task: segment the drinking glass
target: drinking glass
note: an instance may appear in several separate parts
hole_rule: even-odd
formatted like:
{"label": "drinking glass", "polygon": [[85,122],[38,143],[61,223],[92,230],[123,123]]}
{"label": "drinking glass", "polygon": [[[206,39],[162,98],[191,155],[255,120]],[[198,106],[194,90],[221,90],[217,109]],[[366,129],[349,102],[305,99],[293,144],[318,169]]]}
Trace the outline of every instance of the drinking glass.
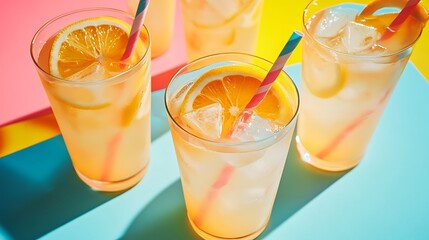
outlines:
{"label": "drinking glass", "polygon": [[263,0],[185,0],[181,0],[181,5],[183,16],[186,40],[186,45],[188,62],[207,55],[224,52],[239,52],[251,54],[255,54],[258,34],[262,12]]}
{"label": "drinking glass", "polygon": [[[278,131],[266,133],[262,136],[259,132],[248,132],[255,138],[232,141],[225,139],[215,140],[197,135],[188,128],[181,118],[180,109],[184,102],[184,97],[197,79],[212,69],[222,66],[231,67],[244,64],[268,72],[273,63],[258,57],[245,54],[226,53],[212,55],[190,63],[177,72],[167,87],[165,95],[165,103],[169,118],[170,127],[181,175],[182,186],[189,220],[193,228],[198,234],[206,239],[253,239],[263,231],[268,223],[293,134],[297,114],[299,106],[299,98],[297,89],[293,82],[283,70],[277,79],[284,90],[284,96],[291,111],[291,118],[287,124],[279,127]],[[238,88],[230,91],[240,91]]]}
{"label": "drinking glass", "polygon": [[[152,0],[149,4],[146,16],[145,23],[150,33],[152,45],[151,50],[151,55],[153,59],[160,56],[168,50],[171,45],[172,39],[173,39],[174,21],[176,4],[176,0]],[[129,11],[132,15],[136,12],[139,1],[137,0],[127,0]]]}
{"label": "drinking glass", "polygon": [[[401,28],[389,38],[380,38],[383,31],[396,15],[390,12],[399,12],[400,1],[353,0],[349,2],[325,0],[312,0],[304,11],[303,18],[305,35],[303,39],[302,74],[301,90],[302,98],[301,112],[298,121],[296,141],[302,160],[318,168],[330,171],[340,171],[349,169],[358,164],[361,160],[391,95],[410,57],[413,45],[420,36],[424,23],[424,13],[420,7],[406,20]],[[379,10],[378,4],[393,8],[383,8]]]}
{"label": "drinking glass", "polygon": [[74,80],[68,80],[52,75],[49,68],[49,57],[54,38],[60,30],[83,19],[105,16],[109,16],[126,22],[131,25],[134,18],[121,10],[97,8],[79,10],[61,15],[49,21],[38,30],[31,43],[31,55],[41,81],[60,129],[77,175],[87,184],[95,190],[108,191],[120,191],[131,187],[140,181],[145,174],[148,167],[150,155],[150,99],[151,88],[150,71],[150,42],[147,29],[143,26],[140,37],[146,48],[140,60],[135,65],[115,76],[106,79]]}

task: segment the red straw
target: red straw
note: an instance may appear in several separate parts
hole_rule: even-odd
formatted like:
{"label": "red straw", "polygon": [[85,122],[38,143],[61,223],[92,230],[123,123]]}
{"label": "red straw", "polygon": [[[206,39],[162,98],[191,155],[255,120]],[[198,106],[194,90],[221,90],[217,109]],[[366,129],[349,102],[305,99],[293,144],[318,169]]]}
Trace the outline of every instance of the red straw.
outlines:
{"label": "red straw", "polygon": [[385,102],[393,89],[394,88],[392,88],[387,91],[379,101],[375,107],[364,112],[352,122],[343,129],[327,146],[318,153],[317,152],[316,157],[323,159],[324,158],[332,152],[351,132],[359,126],[367,119],[379,109]]}
{"label": "red straw", "polygon": [[104,170],[103,168],[101,179],[105,181],[107,181],[109,177],[111,170],[113,167],[114,159],[116,158],[116,154],[118,150],[119,144],[121,140],[122,136],[122,132],[118,132],[110,141],[108,144],[107,148],[107,152],[106,159],[104,165]]}
{"label": "red straw", "polygon": [[[238,118],[242,123],[246,123],[250,122],[253,111],[262,101],[268,92],[270,88],[282,70],[285,64],[296,47],[300,41],[302,37],[302,32],[294,31],[282,50],[280,54],[274,63],[270,70],[265,77],[255,94],[246,106],[240,117]],[[208,210],[213,202],[216,198],[218,193],[228,182],[235,169],[233,166],[227,164],[221,171],[218,177],[212,186],[209,192],[202,203],[199,211],[196,216],[193,220],[195,225],[199,225],[204,218]],[[230,136],[233,132],[236,127],[233,127]]]}
{"label": "red straw", "polygon": [[409,0],[402,10],[400,11],[396,17],[392,22],[385,30],[379,40],[380,42],[389,38],[397,31],[398,31],[401,26],[406,20],[414,11],[418,4],[419,4],[420,0]]}
{"label": "red straw", "polygon": [[[121,59],[121,60],[125,60],[132,55],[136,47],[141,28],[142,28],[147,8],[149,4],[149,0],[141,0],[139,3],[134,20],[132,25],[127,44],[126,49]],[[105,162],[105,166],[102,171],[101,178],[102,181],[108,181],[114,162],[122,137],[122,130],[113,137],[109,143]]]}

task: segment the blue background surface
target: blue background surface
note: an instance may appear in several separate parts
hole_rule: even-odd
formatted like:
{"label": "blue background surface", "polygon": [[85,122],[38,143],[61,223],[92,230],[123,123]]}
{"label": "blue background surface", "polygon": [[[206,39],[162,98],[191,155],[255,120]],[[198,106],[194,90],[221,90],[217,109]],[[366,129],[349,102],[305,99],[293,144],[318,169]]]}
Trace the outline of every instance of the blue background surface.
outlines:
{"label": "blue background surface", "polygon": [[[429,140],[429,85],[413,66],[409,64],[395,90],[361,163],[349,172],[329,173],[317,170],[299,160],[293,143],[291,147],[269,225],[258,239],[429,239]],[[0,238],[85,239],[198,239],[191,229],[187,221],[178,168],[163,103],[163,90],[152,93],[152,139],[150,168],[142,181],[133,188],[123,193],[107,194],[93,191],[80,181],[74,172],[61,135],[0,159]],[[293,79],[299,84],[300,65],[292,65],[286,69]]]}

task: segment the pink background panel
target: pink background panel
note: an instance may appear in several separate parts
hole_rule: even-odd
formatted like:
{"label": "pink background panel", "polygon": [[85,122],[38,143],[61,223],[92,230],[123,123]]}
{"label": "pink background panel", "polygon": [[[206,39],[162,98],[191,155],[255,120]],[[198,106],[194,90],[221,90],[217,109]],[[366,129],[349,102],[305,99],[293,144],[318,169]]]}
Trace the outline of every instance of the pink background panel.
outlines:
{"label": "pink background panel", "polygon": [[[49,107],[48,101],[38,77],[30,55],[30,43],[33,36],[38,29],[46,22],[54,17],[66,12],[82,8],[91,7],[108,7],[115,8],[127,11],[128,9],[126,0],[54,0],[40,0],[36,1],[20,0],[0,2],[0,28],[2,32],[0,40],[0,70],[1,74],[0,83],[0,126],[10,123],[27,115],[40,111]],[[186,57],[180,11],[177,7],[173,44],[168,52],[152,61],[152,76],[157,75],[185,62]]]}

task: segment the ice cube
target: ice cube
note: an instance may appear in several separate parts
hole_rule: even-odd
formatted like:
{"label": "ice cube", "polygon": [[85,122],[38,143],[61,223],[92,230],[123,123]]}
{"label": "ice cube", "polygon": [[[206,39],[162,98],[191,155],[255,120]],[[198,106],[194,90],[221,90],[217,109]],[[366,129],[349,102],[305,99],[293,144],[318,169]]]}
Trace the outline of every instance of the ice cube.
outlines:
{"label": "ice cube", "polygon": [[348,53],[356,53],[364,51],[369,49],[373,47],[376,43],[378,35],[376,28],[364,25],[359,23],[354,22],[350,22],[344,27],[343,31],[342,42],[345,48]]}
{"label": "ice cube", "polygon": [[337,36],[340,32],[349,22],[354,20],[358,13],[355,9],[338,8],[334,9],[328,11],[322,18],[316,28],[315,33],[317,37],[326,38],[331,38]]}
{"label": "ice cube", "polygon": [[182,119],[188,126],[190,128],[198,134],[213,140],[218,139],[221,137],[223,118],[223,109],[220,103],[215,103],[195,110],[187,113],[181,116]]}
{"label": "ice cube", "polygon": [[278,127],[274,124],[270,122],[270,121],[260,117],[255,114],[251,113],[252,114],[251,121],[245,122],[241,119],[237,124],[231,136],[232,139],[242,141],[252,141],[266,138],[270,136],[275,132],[278,131]]}
{"label": "ice cube", "polygon": [[174,97],[171,97],[168,103],[168,108],[172,116],[178,116],[180,111],[181,106],[188,91],[193,84],[193,82],[190,82],[188,83],[177,91],[177,92],[171,95]]}

